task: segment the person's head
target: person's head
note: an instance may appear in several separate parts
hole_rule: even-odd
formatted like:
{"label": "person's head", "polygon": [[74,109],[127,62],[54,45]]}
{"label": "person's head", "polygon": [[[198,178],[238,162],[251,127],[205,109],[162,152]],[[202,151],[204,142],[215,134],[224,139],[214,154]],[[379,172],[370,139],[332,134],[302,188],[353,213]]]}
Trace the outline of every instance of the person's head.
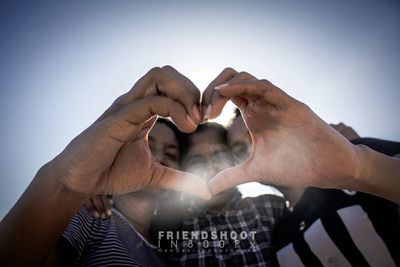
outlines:
{"label": "person's head", "polygon": [[[184,154],[182,165],[182,169],[185,171],[190,172],[202,178],[207,181],[222,170],[233,166],[233,160],[227,141],[227,129],[218,123],[206,123],[198,126],[196,132],[188,135],[187,142],[187,149]],[[232,190],[228,190],[212,198],[209,204],[218,204],[230,196],[233,191]]]}
{"label": "person's head", "polygon": [[230,125],[227,136],[227,140],[230,148],[235,159],[235,163],[239,163],[245,160],[249,156],[251,148],[251,137],[239,110],[240,109],[235,109],[235,116]]}
{"label": "person's head", "polygon": [[193,173],[207,181],[219,172],[224,169],[232,166],[232,157],[227,142],[227,130],[221,125],[217,123],[207,123],[205,124],[200,124],[195,132],[189,135],[187,139],[187,148],[185,152],[182,166],[183,170]]}
{"label": "person's head", "polygon": [[148,137],[148,141],[150,149],[152,153],[159,163],[163,164],[162,165],[176,169],[180,169],[179,166],[181,157],[182,142],[184,137],[176,127],[170,120],[159,118],[149,133]]}
{"label": "person's head", "polygon": [[[158,119],[148,134],[148,142],[150,150],[157,161],[164,166],[175,169],[180,170],[181,152],[185,142],[185,135],[179,131],[172,121],[162,118],[158,118]],[[152,187],[151,188],[147,188],[124,195],[120,196],[120,199],[124,199],[130,202],[134,197],[135,205],[139,205],[139,200],[146,205],[149,203],[157,202],[160,197],[169,195],[172,191]]]}

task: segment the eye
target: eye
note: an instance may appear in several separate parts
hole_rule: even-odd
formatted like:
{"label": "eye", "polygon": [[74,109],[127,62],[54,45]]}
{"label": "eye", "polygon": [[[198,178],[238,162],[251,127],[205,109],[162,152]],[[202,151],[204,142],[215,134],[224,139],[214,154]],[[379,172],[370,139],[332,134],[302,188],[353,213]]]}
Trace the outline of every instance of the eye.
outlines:
{"label": "eye", "polygon": [[171,153],[167,153],[165,154],[166,156],[169,160],[177,162],[178,160],[178,156],[175,154]]}
{"label": "eye", "polygon": [[177,149],[173,147],[170,147],[170,146],[166,148],[165,147],[163,153],[165,158],[166,158],[171,161],[177,162],[179,157],[179,154]]}

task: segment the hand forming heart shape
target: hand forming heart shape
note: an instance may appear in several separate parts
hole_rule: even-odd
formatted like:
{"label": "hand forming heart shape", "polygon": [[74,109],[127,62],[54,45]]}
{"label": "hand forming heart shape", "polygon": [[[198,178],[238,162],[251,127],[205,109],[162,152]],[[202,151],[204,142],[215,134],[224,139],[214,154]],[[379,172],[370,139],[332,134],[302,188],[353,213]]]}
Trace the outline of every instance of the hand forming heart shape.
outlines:
{"label": "hand forming heart shape", "polygon": [[[139,80],[128,93],[118,98],[100,118],[78,136],[54,159],[41,168],[28,188],[2,222],[0,230],[1,252],[0,259],[3,265],[43,265],[55,246],[70,219],[90,196],[101,194],[121,194],[153,186],[181,190],[206,198],[211,198],[210,190],[214,194],[237,184],[253,180],[289,186],[298,185],[353,189],[379,195],[400,202],[398,174],[400,170],[399,161],[368,149],[351,145],[348,141],[324,122],[305,105],[289,96],[266,80],[259,80],[247,73],[238,73],[231,69],[226,69],[207,88],[200,104],[200,93],[191,81],[169,66],[161,68],[154,68]],[[218,116],[227,100],[232,100],[240,109],[252,139],[252,150],[248,159],[238,166],[224,170],[207,183],[193,175],[168,168],[157,162],[150,152],[147,140],[147,134],[156,120],[156,115],[170,117],[181,131],[192,132],[203,118],[199,111],[199,104],[206,118]]]}
{"label": "hand forming heart shape", "polygon": [[[214,194],[241,183],[255,181],[290,186],[314,186],[327,187],[345,184],[348,177],[357,177],[359,169],[357,165],[356,149],[343,137],[323,121],[304,104],[294,99],[266,80],[260,80],[245,72],[239,73],[230,68],[225,69],[206,89],[200,103],[200,92],[190,80],[168,65],[162,68],[154,68],[139,80],[128,93],[118,98],[113,104],[99,119],[80,135],[73,140],[67,147],[52,163],[64,174],[59,179],[72,190],[92,195],[99,194],[120,194],[152,186],[181,190],[205,198],[211,198],[209,190]],[[204,119],[217,117],[228,100],[232,100],[240,109],[252,138],[252,150],[248,159],[238,166],[222,171],[207,184],[199,178],[191,174],[178,171],[163,166],[156,161],[149,150],[146,137],[156,119],[155,115],[171,118],[179,129],[184,132],[193,132],[198,124]],[[335,157],[336,153],[340,153],[344,157]]]}

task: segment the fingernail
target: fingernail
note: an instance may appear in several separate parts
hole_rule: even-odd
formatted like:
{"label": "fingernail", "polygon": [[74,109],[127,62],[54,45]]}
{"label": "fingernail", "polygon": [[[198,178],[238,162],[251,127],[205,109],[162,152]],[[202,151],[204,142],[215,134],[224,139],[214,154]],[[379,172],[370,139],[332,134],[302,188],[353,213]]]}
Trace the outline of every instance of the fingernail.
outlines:
{"label": "fingernail", "polygon": [[219,90],[223,88],[228,86],[230,84],[227,83],[223,83],[225,84],[222,84],[213,88],[216,90]]}
{"label": "fingernail", "polygon": [[106,215],[110,217],[112,215],[112,211],[109,209],[107,209],[106,214]]}
{"label": "fingernail", "polygon": [[200,114],[199,107],[198,109],[197,105],[194,105],[192,110],[193,112],[193,114],[195,118],[197,121],[201,121],[202,119],[201,115]]}
{"label": "fingernail", "polygon": [[204,120],[208,121],[208,119],[209,119],[212,108],[212,106],[210,103],[207,107],[204,117]]}
{"label": "fingernail", "polygon": [[100,217],[99,213],[96,211],[94,211],[93,213],[92,211],[92,215],[97,219]]}
{"label": "fingernail", "polygon": [[191,126],[196,128],[198,126],[196,124],[189,115],[186,115],[186,118],[189,123]]}

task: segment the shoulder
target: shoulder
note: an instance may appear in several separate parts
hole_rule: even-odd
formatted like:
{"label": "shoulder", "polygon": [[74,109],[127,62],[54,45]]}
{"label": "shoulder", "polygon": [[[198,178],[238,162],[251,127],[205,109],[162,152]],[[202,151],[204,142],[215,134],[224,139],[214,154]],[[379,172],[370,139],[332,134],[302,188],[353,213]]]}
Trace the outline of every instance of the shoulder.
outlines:
{"label": "shoulder", "polygon": [[100,220],[93,217],[85,207],[82,207],[72,219],[62,235],[63,238],[67,240],[76,251],[77,251],[79,255],[93,238],[93,236],[100,237],[105,236],[108,231],[111,223],[111,219]]}

